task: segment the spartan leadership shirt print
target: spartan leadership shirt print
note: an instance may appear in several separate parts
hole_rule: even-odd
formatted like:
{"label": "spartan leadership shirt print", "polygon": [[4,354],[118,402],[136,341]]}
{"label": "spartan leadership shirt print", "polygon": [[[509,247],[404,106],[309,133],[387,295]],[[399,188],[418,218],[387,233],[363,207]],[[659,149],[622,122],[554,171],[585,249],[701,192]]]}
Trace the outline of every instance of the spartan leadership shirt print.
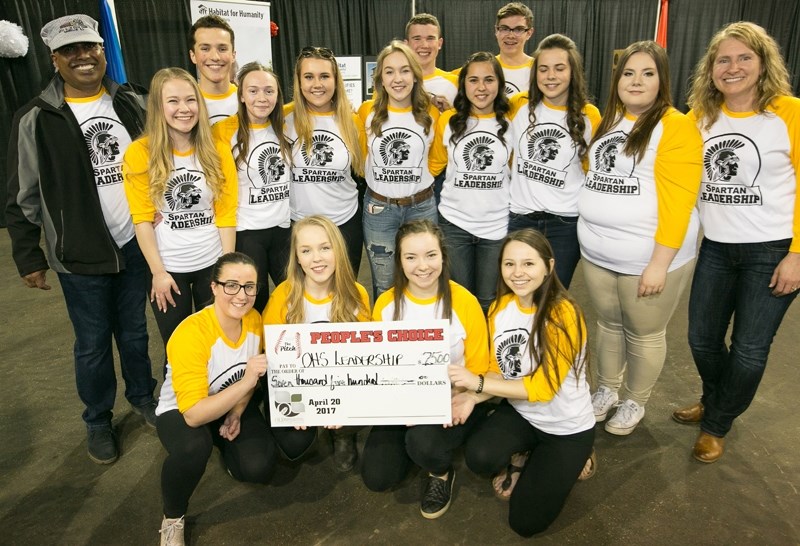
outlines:
{"label": "spartan leadership shirt print", "polygon": [[98,194],[105,221],[114,240],[120,248],[134,237],[134,230],[123,185],[122,162],[125,151],[131,143],[131,139],[114,110],[111,98],[103,88],[97,96],[86,98],[64,98],[78,121],[88,150]]}

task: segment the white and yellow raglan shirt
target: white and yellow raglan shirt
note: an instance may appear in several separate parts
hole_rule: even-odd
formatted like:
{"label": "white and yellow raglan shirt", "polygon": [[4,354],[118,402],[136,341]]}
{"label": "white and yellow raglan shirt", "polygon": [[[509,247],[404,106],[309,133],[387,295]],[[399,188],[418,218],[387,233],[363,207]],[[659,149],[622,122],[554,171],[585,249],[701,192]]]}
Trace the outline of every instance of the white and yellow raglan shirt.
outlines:
{"label": "white and yellow raglan shirt", "polygon": [[366,159],[365,178],[370,189],[379,194],[391,198],[409,197],[433,185],[433,176],[428,167],[428,158],[434,134],[435,124],[439,117],[439,111],[431,105],[429,112],[433,121],[427,134],[414,118],[411,107],[400,109],[389,107],[387,121],[383,124],[381,137],[373,134],[370,127],[374,114],[374,100],[369,100],[361,104],[358,112],[359,124],[365,129],[366,141],[363,151]]}
{"label": "white and yellow raglan shirt", "polygon": [[[292,175],[290,193],[291,220],[295,221],[311,215],[318,214],[326,216],[337,225],[342,225],[356,214],[358,207],[358,192],[356,183],[351,172],[352,158],[342,138],[333,112],[324,114],[309,112],[315,125],[309,150],[299,142],[294,126],[293,103],[284,107],[286,136],[292,144],[293,151],[291,171]],[[356,126],[361,125],[355,114],[353,114]]]}
{"label": "white and yellow raglan shirt", "polygon": [[436,68],[433,73],[423,77],[423,86],[426,92],[445,97],[452,107],[458,91],[458,77],[452,73]]}
{"label": "white and yellow raglan shirt", "polygon": [[[288,299],[292,284],[287,280],[279,284],[271,294],[262,317],[264,325],[285,324],[289,306]],[[323,323],[329,323],[333,298],[332,294],[321,300],[314,298],[304,291],[304,316],[306,324]],[[355,283],[366,314],[362,311],[357,311],[357,319],[361,322],[368,322],[372,319],[369,314],[370,304],[366,289],[361,284]]]}
{"label": "white and yellow raglan shirt", "polygon": [[502,141],[498,135],[500,126],[494,113],[468,117],[465,133],[454,143],[450,141],[453,133],[449,123],[456,110],[449,110],[441,115],[438,121],[429,160],[430,171],[437,175],[446,168],[446,176],[443,184],[439,209],[440,214],[457,227],[483,239],[496,240],[502,239],[507,234],[508,226],[510,169],[508,165],[511,152],[510,134],[507,130]]}
{"label": "white and yellow raglan shirt", "polygon": [[[510,100],[511,108],[508,115],[510,121],[509,140],[513,145],[514,156],[510,189],[511,212],[522,215],[534,212],[545,212],[559,216],[574,217],[578,216],[578,197],[585,180],[585,172],[577,147],[568,130],[566,107],[553,106],[545,98],[534,107],[535,125],[530,127],[528,91],[515,96]],[[587,145],[600,122],[600,113],[594,105],[588,104],[583,108],[583,117],[585,122],[584,139]]]}
{"label": "white and yellow raglan shirt", "polygon": [[234,341],[226,337],[218,321],[213,304],[184,319],[172,334],[167,344],[167,370],[155,415],[161,415],[168,411],[177,409],[183,414],[201,400],[218,393],[241,379],[244,375],[248,359],[263,352],[261,318],[257,311],[251,309],[243,318],[240,338]]}
{"label": "white and yellow raglan shirt", "polygon": [[147,138],[142,138],[132,143],[125,155],[123,170],[126,191],[133,223],[151,222],[155,224],[156,212],[163,218],[154,227],[158,250],[165,268],[168,272],[181,273],[197,271],[212,265],[222,253],[222,245],[218,228],[236,226],[237,190],[236,170],[228,145],[216,140],[216,148],[220,158],[224,182],[220,195],[214,200],[205,175],[193,152],[183,153],[173,151],[173,169],[168,178],[162,201],[158,209],[149,197],[149,181],[147,171],[149,153]]}
{"label": "white and yellow raglan shirt", "polygon": [[[243,163],[237,163],[238,187],[237,231],[268,229],[274,227],[288,228],[290,224],[290,208],[289,199],[291,172],[281,153],[279,140],[273,127],[268,124],[254,124],[249,127],[249,152]],[[238,114],[222,120],[212,128],[215,136],[227,144],[234,155],[240,128]]]}
{"label": "white and yellow raglan shirt", "polygon": [[717,121],[707,130],[701,130],[704,141],[702,183],[697,204],[705,237],[720,243],[750,243],[792,239],[790,252],[800,252],[800,185],[798,178],[800,171],[800,98],[781,96],[773,99],[763,114],[730,112],[723,104]]}
{"label": "white and yellow raglan shirt", "polygon": [[[484,374],[489,372],[500,373],[495,362],[493,366],[489,360],[486,322],[481,308],[476,298],[467,289],[450,280],[452,299],[452,316],[450,326],[450,363],[465,366],[475,374]],[[440,319],[444,317],[439,298],[417,299],[407,289],[404,294],[403,311],[400,320],[412,322],[421,320]],[[378,297],[373,310],[373,321],[392,321],[395,307],[394,300],[395,287]]]}
{"label": "white and yellow raglan shirt", "polygon": [[213,94],[200,91],[205,101],[209,116],[209,122],[213,125],[230,116],[237,114],[238,109],[237,86],[231,83],[228,90],[221,94]]}
{"label": "white and yellow raglan shirt", "polygon": [[123,183],[122,169],[123,157],[131,142],[131,137],[114,110],[111,97],[103,87],[96,96],[81,98],[65,97],[65,101],[77,120],[84,138],[92,165],[98,195],[105,222],[117,246],[121,248],[135,236],[134,229]]}
{"label": "white and yellow raglan shirt", "polygon": [[671,107],[653,130],[644,158],[640,162],[622,151],[636,118],[627,114],[607,133],[593,143],[589,151],[589,170],[579,197],[578,234],[582,256],[593,264],[621,274],[640,275],[649,262],[656,242],[667,247],[679,249],[670,266],[670,272],[695,259],[699,223],[695,206],[701,175],[702,139],[693,121]]}
{"label": "white and yellow raglan shirt", "polygon": [[[575,353],[574,348],[568,346],[569,340],[560,330],[552,326],[548,328],[548,334],[555,336],[559,357],[556,363],[557,373],[551,370],[549,381],[544,372],[532,359],[528,343],[536,309],[523,307],[515,294],[509,292],[491,307],[489,314],[489,335],[491,343],[490,357],[493,366],[499,367],[505,380],[522,380],[528,395],[528,400],[508,400],[521,416],[539,430],[553,435],[569,435],[591,429],[596,425],[592,407],[590,390],[585,371],[586,326],[583,317],[578,316],[573,305],[567,301],[559,302],[553,312],[560,315],[573,342],[578,339],[579,326],[583,333],[583,345],[577,353],[578,362],[569,361],[564,355]],[[576,367],[581,370],[579,375],[575,372]]]}

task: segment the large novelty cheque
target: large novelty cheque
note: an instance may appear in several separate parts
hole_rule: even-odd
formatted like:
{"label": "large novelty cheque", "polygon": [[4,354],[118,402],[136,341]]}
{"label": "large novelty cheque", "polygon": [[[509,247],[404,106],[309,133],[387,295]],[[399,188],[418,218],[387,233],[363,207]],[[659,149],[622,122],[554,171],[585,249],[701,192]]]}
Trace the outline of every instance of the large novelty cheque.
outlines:
{"label": "large novelty cheque", "polygon": [[410,322],[327,323],[272,325],[265,326],[265,333],[271,426],[382,425],[442,424],[451,422],[450,385],[447,372],[449,361],[449,322],[445,320]]}

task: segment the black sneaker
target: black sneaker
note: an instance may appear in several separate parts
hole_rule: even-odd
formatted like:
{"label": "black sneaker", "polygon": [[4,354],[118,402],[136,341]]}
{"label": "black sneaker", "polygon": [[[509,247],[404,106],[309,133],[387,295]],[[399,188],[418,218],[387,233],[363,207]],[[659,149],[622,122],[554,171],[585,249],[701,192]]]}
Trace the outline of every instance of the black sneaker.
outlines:
{"label": "black sneaker", "polygon": [[446,479],[429,474],[425,491],[421,502],[420,509],[422,516],[428,519],[436,519],[445,513],[448,509],[450,505],[455,473],[452,467],[448,473],[448,478]]}
{"label": "black sneaker", "polygon": [[144,417],[144,419],[147,425],[154,429],[156,428],[156,416],[155,411],[158,403],[154,400],[150,402],[140,406],[132,406],[134,412]]}
{"label": "black sneaker", "polygon": [[97,428],[88,430],[88,454],[90,459],[96,463],[101,464],[110,464],[116,461],[119,455],[114,433],[111,428]]}
{"label": "black sneaker", "polygon": [[350,431],[346,432],[339,430],[330,430],[333,441],[333,457],[336,468],[341,472],[349,472],[354,468],[357,458],[356,435]]}

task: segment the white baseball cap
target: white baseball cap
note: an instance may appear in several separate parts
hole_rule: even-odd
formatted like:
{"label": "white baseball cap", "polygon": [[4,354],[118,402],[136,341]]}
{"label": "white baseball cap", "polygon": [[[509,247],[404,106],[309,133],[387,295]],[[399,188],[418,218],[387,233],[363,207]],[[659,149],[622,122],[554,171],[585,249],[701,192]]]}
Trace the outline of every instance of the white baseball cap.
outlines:
{"label": "white baseball cap", "polygon": [[98,22],[89,16],[82,14],[74,14],[61,17],[49,22],[42,29],[40,34],[45,44],[53,51],[69,44],[86,42],[89,43],[101,43],[105,42],[98,32]]}

